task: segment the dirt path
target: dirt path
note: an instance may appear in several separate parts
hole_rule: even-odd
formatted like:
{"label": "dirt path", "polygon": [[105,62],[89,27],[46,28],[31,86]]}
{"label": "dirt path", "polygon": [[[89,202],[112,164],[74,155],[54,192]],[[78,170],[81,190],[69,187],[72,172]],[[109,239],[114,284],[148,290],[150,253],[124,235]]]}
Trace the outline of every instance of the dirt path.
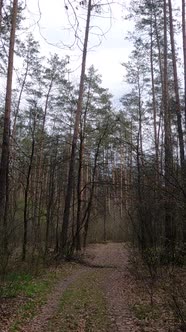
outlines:
{"label": "dirt path", "polygon": [[[46,304],[42,308],[39,314],[33,319],[30,322],[27,326],[21,330],[25,332],[49,332],[47,327],[49,322],[58,310],[59,304],[64,292],[78,279],[83,277],[86,273],[88,271],[96,272],[98,267],[100,266],[99,272],[101,273],[101,281],[100,285],[101,289],[104,293],[109,318],[112,323],[111,329],[104,332],[135,332],[140,331],[132,314],[129,307],[129,299],[132,289],[133,280],[127,268],[128,264],[128,253],[122,244],[109,243],[107,244],[103,244],[91,245],[86,252],[85,259],[91,267],[86,267],[82,266],[79,270],[74,272],[71,276],[57,284],[53,291],[49,296]],[[81,332],[90,331],[82,328]],[[90,330],[94,332],[98,331]]]}
{"label": "dirt path", "polygon": [[47,303],[43,306],[39,314],[30,321],[29,324],[22,329],[22,332],[38,332],[47,331],[48,322],[53,315],[54,315],[58,308],[60,300],[64,292],[81,274],[88,268],[84,268],[79,271],[77,271],[65,280],[63,280],[56,285],[52,292],[48,297]]}
{"label": "dirt path", "polygon": [[97,264],[104,266],[111,265],[116,268],[109,270],[104,279],[102,283],[108,307],[109,314],[113,323],[113,332],[117,331],[120,332],[137,332],[141,330],[129,307],[130,299],[133,289],[134,281],[131,275],[128,270],[128,251],[123,244],[113,243],[106,244],[92,245],[87,251],[89,255],[93,257],[92,263],[96,265]]}

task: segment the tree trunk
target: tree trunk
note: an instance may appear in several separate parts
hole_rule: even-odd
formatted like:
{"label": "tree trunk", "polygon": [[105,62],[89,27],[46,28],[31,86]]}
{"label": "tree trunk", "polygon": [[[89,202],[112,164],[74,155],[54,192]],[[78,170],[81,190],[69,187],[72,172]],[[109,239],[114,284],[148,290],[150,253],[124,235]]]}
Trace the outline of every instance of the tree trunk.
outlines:
{"label": "tree trunk", "polygon": [[53,162],[51,160],[51,168],[49,177],[48,192],[48,201],[47,205],[46,222],[46,227],[45,244],[45,255],[47,254],[48,250],[49,238],[49,234],[50,226],[52,223],[53,216],[52,213],[52,209],[54,201],[54,189],[55,177],[54,179],[55,173],[55,162],[57,161]]}
{"label": "tree trunk", "polygon": [[97,167],[97,161],[99,156],[100,148],[102,140],[103,139],[108,128],[108,126],[105,127],[103,134],[99,139],[97,146],[96,153],[95,151],[94,164],[92,178],[92,185],[90,191],[90,195],[88,204],[86,210],[82,219],[82,225],[84,225],[84,234],[83,245],[84,249],[86,247],[88,231],[92,205],[94,195],[95,187],[95,182]]}
{"label": "tree trunk", "polygon": [[6,214],[8,210],[8,180],[9,159],[10,145],[10,128],[11,108],[12,88],[13,68],[14,52],[15,40],[16,24],[18,5],[18,0],[14,0],[13,2],[12,17],[9,48],[8,65],[7,79],[6,94],[5,105],[4,124],[3,135],[2,150],[0,166],[0,225],[2,228],[4,236],[4,246],[6,251],[7,243],[7,218]]}
{"label": "tree trunk", "polygon": [[182,29],[183,45],[183,52],[184,68],[184,98],[185,104],[184,102],[185,106],[184,104],[185,110],[185,129],[186,127],[186,24],[185,7],[185,0],[182,0]]}
{"label": "tree trunk", "polygon": [[77,209],[76,228],[76,250],[79,251],[81,250],[81,240],[80,236],[81,220],[81,214],[82,196],[82,183],[83,175],[82,170],[83,164],[82,166],[83,161],[84,149],[84,135],[81,130],[80,136],[80,140],[79,157],[79,165],[78,174],[77,193],[77,200],[78,200],[77,205]]}
{"label": "tree trunk", "polygon": [[43,188],[43,178],[42,174],[43,170],[42,168],[43,164],[44,153],[43,155],[44,143],[44,138],[45,130],[46,118],[47,114],[50,95],[53,85],[54,77],[55,73],[51,78],[51,80],[47,91],[45,103],[43,119],[42,123],[41,132],[39,138],[37,150],[36,155],[37,153],[37,159],[36,180],[35,200],[34,207],[34,229],[35,233],[34,235],[37,246],[38,245],[40,241],[40,215],[41,195]]}
{"label": "tree trunk", "polygon": [[77,205],[77,209],[76,228],[76,250],[79,251],[81,250],[81,236],[80,232],[81,226],[82,202],[83,198],[85,195],[83,185],[84,180],[83,175],[83,168],[84,150],[85,134],[86,126],[86,122],[88,109],[90,102],[90,86],[91,84],[89,82],[89,88],[88,93],[85,110],[84,112],[83,119],[81,126],[80,137],[79,157],[78,180],[77,185],[77,201],[78,199]]}
{"label": "tree trunk", "polygon": [[35,132],[35,118],[34,120],[34,126],[32,142],[32,148],[31,152],[30,159],[27,176],[26,179],[26,185],[24,197],[24,216],[23,225],[24,229],[23,232],[23,236],[22,255],[22,261],[25,261],[27,252],[27,246],[28,228],[28,197],[30,185],[30,179],[32,167],[33,160],[34,156],[35,144],[35,136],[34,138]]}
{"label": "tree trunk", "polygon": [[0,35],[1,33],[2,19],[2,14],[3,4],[3,0],[0,0]]}
{"label": "tree trunk", "polygon": [[78,136],[79,132],[79,127],[82,110],[83,98],[83,94],[85,75],[86,62],[88,42],[90,23],[92,4],[91,5],[92,0],[89,0],[88,4],[86,24],[85,35],[83,49],[82,65],[81,70],[81,74],[79,88],[79,95],[77,108],[74,127],[74,131],[73,135],[70,162],[68,178],[67,191],[65,199],[65,205],[63,218],[63,222],[61,236],[61,253],[63,254],[65,250],[65,248],[67,249],[68,232],[70,212],[70,208],[73,188],[74,178],[75,157],[77,145]]}
{"label": "tree trunk", "polygon": [[[186,14],[185,12],[186,8],[185,4],[185,0],[182,0],[182,29],[183,47],[183,51],[184,69],[184,101],[185,119],[185,133],[186,131]],[[186,194],[185,190],[186,186],[186,175],[185,177],[186,169],[185,171],[186,166],[185,165],[184,172],[184,200],[186,200]],[[186,224],[184,219],[183,229],[183,240],[186,241]],[[186,206],[186,203],[183,204]],[[185,210],[186,212],[186,207]]]}
{"label": "tree trunk", "polygon": [[[123,173],[124,161],[124,147],[122,147],[122,143],[120,143],[120,219],[122,219],[123,215],[123,175],[124,171]],[[120,134],[120,140],[121,138],[121,132]]]}
{"label": "tree trunk", "polygon": [[156,160],[155,159],[156,169],[156,182],[158,181],[159,167],[159,152],[158,154],[159,145],[157,131],[157,124],[156,126],[157,118],[156,99],[155,92],[154,73],[153,54],[153,36],[152,25],[152,21],[151,23],[151,42],[150,55],[151,73],[152,91],[152,96],[153,114],[153,118],[154,136],[155,156]]}
{"label": "tree trunk", "polygon": [[97,166],[97,158],[98,160],[100,146],[101,140],[100,140],[98,144],[97,150],[95,154],[94,165],[92,177],[92,185],[91,187],[89,200],[86,211],[85,212],[82,222],[82,225],[84,222],[84,234],[83,245],[84,249],[86,247],[87,239],[89,224],[90,217],[92,205],[94,194],[95,185],[95,181]]}
{"label": "tree trunk", "polygon": [[177,64],[175,48],[174,31],[173,23],[172,10],[172,4],[171,0],[168,0],[169,6],[169,11],[170,31],[170,38],[171,42],[172,58],[173,67],[174,81],[174,87],[176,103],[177,124],[178,128],[179,147],[180,151],[180,156],[182,171],[184,168],[184,147],[183,132],[182,127],[181,110],[179,92],[178,79],[177,68]]}
{"label": "tree trunk", "polygon": [[105,193],[104,197],[105,195],[104,200],[104,214],[103,218],[104,216],[103,221],[103,241],[106,242],[107,235],[106,228],[107,211],[107,190],[105,189],[107,189],[105,186],[104,195]]}
{"label": "tree trunk", "polygon": [[164,122],[165,148],[164,146],[165,152],[165,194],[164,192],[165,198],[165,247],[169,247],[172,241],[172,226],[171,207],[170,194],[171,196],[170,189],[170,180],[172,173],[172,154],[171,133],[170,120],[168,104],[168,59],[167,52],[168,48],[167,39],[167,2],[168,1],[164,0],[164,65],[163,88],[163,96],[164,118]]}

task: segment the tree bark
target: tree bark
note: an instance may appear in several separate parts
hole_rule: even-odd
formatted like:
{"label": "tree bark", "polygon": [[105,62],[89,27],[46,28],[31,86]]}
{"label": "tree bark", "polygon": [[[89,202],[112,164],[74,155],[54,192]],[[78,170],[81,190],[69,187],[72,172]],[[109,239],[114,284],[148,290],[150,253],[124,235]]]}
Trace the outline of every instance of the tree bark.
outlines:
{"label": "tree bark", "polygon": [[78,179],[77,188],[77,200],[78,200],[77,204],[77,208],[76,227],[76,250],[79,251],[81,250],[81,239],[80,235],[81,221],[81,214],[82,196],[82,190],[83,170],[82,171],[83,164],[84,146],[84,135],[81,129],[80,138],[79,159]]}
{"label": "tree bark", "polygon": [[8,210],[7,205],[8,207],[8,175],[9,163],[10,141],[10,129],[11,107],[12,89],[13,67],[14,53],[15,39],[16,25],[18,6],[18,0],[14,0],[13,2],[12,17],[9,48],[8,65],[7,79],[6,92],[5,105],[4,122],[3,135],[2,150],[0,166],[0,225],[2,228],[5,239],[4,244],[5,248],[7,245],[7,218],[6,214]]}
{"label": "tree bark", "polygon": [[24,197],[24,216],[23,225],[24,229],[23,232],[23,236],[22,255],[22,261],[25,261],[27,252],[27,248],[28,230],[28,199],[30,184],[30,179],[32,167],[33,160],[34,156],[35,144],[35,136],[34,138],[35,132],[35,118],[34,121],[34,126],[32,143],[32,147],[31,152],[29,165],[26,180],[26,185]]}
{"label": "tree bark", "polygon": [[155,159],[156,169],[156,182],[158,181],[159,167],[159,152],[158,154],[159,145],[157,129],[157,116],[156,99],[155,90],[154,73],[153,54],[153,36],[152,25],[152,21],[151,24],[151,40],[150,55],[151,73],[152,91],[152,97],[153,115],[153,119],[154,135],[154,139],[155,155],[156,161]]}
{"label": "tree bark", "polygon": [[102,141],[105,135],[108,128],[108,123],[107,126],[105,128],[103,133],[99,139],[98,142],[95,154],[94,161],[94,165],[92,175],[92,181],[91,179],[92,185],[90,191],[90,195],[88,204],[86,210],[82,219],[82,225],[84,225],[84,232],[83,245],[84,249],[86,247],[88,231],[90,218],[92,205],[94,195],[95,187],[95,182],[97,167],[97,163],[99,155],[101,144]]}
{"label": "tree bark", "polygon": [[68,178],[67,191],[65,199],[65,206],[64,211],[62,228],[61,237],[61,252],[62,254],[66,251],[67,247],[69,221],[70,215],[70,208],[73,188],[74,178],[75,155],[76,153],[77,143],[79,131],[79,127],[82,110],[84,85],[85,75],[86,62],[88,42],[90,23],[91,14],[92,6],[92,0],[89,0],[88,4],[87,13],[87,14],[84,43],[83,50],[81,73],[79,88],[79,95],[77,108],[74,127],[74,131],[73,135],[70,162]]}
{"label": "tree bark", "polygon": [[185,105],[184,104],[185,110],[185,129],[186,127],[186,24],[185,7],[185,0],[182,0],[182,30],[183,46],[183,52],[184,68],[184,103]]}
{"label": "tree bark", "polygon": [[184,169],[184,143],[182,126],[181,111],[178,82],[177,66],[176,53],[175,48],[174,29],[173,25],[172,8],[172,4],[171,0],[168,0],[169,6],[169,11],[170,31],[170,38],[171,42],[172,58],[173,67],[174,83],[174,87],[176,103],[176,107],[177,121],[178,131],[180,158],[182,170]]}
{"label": "tree bark", "polygon": [[79,158],[78,178],[77,187],[77,207],[76,228],[76,250],[79,251],[81,250],[81,236],[80,231],[81,227],[82,205],[83,198],[85,195],[85,190],[83,182],[84,182],[83,175],[83,162],[84,158],[85,140],[86,122],[88,109],[90,104],[90,93],[91,85],[89,81],[89,85],[87,98],[86,105],[81,125],[80,137]]}
{"label": "tree bark", "polygon": [[36,183],[35,195],[34,212],[34,229],[35,235],[34,235],[37,246],[38,245],[40,241],[40,215],[39,210],[40,212],[41,199],[41,195],[43,188],[43,178],[42,174],[43,168],[42,170],[43,163],[44,153],[43,155],[44,143],[45,127],[47,114],[50,95],[53,85],[53,84],[55,73],[54,73],[51,78],[48,88],[46,96],[44,111],[40,136],[39,137],[37,150],[36,154],[37,156]]}
{"label": "tree bark", "polygon": [[171,207],[170,194],[171,196],[170,189],[170,180],[172,173],[172,152],[171,135],[170,120],[168,102],[168,57],[167,53],[168,49],[167,36],[167,2],[168,1],[164,0],[164,65],[163,88],[163,96],[164,118],[164,125],[165,145],[164,149],[165,153],[165,186],[165,206],[164,204],[165,210],[165,247],[169,247],[172,241],[172,224]]}
{"label": "tree bark", "polygon": [[0,0],[0,35],[1,33],[2,19],[2,14],[3,4],[3,0]]}
{"label": "tree bark", "polygon": [[17,118],[19,113],[21,101],[23,92],[25,87],[26,81],[28,75],[29,65],[28,60],[27,63],[25,71],[23,80],[20,91],[17,104],[16,108],[15,113],[13,124],[12,133],[12,137],[13,141],[15,140],[16,136],[16,126]]}
{"label": "tree bark", "polygon": [[90,218],[92,205],[94,194],[95,185],[95,181],[97,166],[97,162],[99,154],[102,137],[101,137],[98,143],[97,149],[95,155],[94,161],[94,165],[92,177],[92,185],[91,187],[89,200],[86,211],[85,212],[82,222],[82,225],[84,222],[84,234],[83,245],[84,249],[86,247],[88,231],[89,226],[89,222]]}

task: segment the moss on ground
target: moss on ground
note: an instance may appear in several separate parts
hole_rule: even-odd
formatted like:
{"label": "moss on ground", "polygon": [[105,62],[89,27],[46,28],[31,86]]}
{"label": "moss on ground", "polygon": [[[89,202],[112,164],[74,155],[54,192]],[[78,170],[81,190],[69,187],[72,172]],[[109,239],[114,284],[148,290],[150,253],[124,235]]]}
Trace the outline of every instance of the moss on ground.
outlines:
{"label": "moss on ground", "polygon": [[10,317],[12,321],[9,328],[9,332],[15,332],[22,331],[22,327],[32,318],[38,313],[41,306],[45,304],[47,300],[48,295],[52,290],[56,283],[70,276],[75,270],[79,268],[76,264],[69,264],[65,264],[58,268],[45,270],[40,276],[36,277],[32,276],[32,274],[16,273],[8,275],[6,281],[1,289],[1,296],[7,299],[11,306],[11,299],[16,299],[19,304],[17,308],[16,307],[16,312],[12,313],[14,317]]}

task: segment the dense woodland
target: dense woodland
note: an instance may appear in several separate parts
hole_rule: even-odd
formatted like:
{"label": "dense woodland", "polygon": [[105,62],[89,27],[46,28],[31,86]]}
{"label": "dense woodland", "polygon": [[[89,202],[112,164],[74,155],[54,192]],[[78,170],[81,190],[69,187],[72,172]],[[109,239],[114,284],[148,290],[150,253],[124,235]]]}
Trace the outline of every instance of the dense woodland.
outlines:
{"label": "dense woodland", "polygon": [[[120,65],[129,88],[121,96],[119,109],[114,108],[111,94],[102,84],[101,76],[94,66],[86,69],[86,62],[91,21],[92,15],[102,12],[102,4],[93,0],[78,3],[79,8],[86,14],[80,81],[79,85],[70,80],[68,75],[69,57],[60,58],[56,53],[47,58],[41,55],[39,44],[29,31],[24,41],[19,37],[24,27],[24,4],[19,0],[7,1],[0,0],[0,66],[1,76],[0,137],[1,145],[0,180],[0,271],[5,271],[9,261],[15,255],[24,261],[31,257],[35,260],[39,256],[45,259],[52,251],[57,258],[71,255],[85,247],[87,243],[105,241],[128,241],[138,248],[144,257],[151,255],[156,262],[184,264],[186,233],[186,165],[185,161],[186,129],[186,49],[185,0],[182,1],[182,8],[177,9],[171,0],[132,0],[125,19],[134,21],[134,31],[127,36],[133,44],[133,49],[127,63]],[[177,44],[182,38],[183,46],[180,50]]]}

